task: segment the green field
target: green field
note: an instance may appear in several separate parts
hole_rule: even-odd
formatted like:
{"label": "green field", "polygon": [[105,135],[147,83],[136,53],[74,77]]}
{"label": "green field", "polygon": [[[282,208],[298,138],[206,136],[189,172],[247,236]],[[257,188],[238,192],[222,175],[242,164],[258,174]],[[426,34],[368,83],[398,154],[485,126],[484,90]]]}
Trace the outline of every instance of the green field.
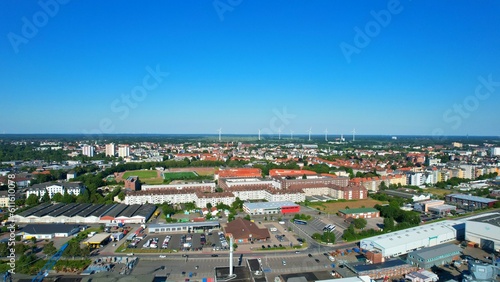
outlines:
{"label": "green field", "polygon": [[198,177],[198,175],[193,172],[171,172],[169,173],[165,173],[163,174],[163,178],[166,180],[179,180],[190,179],[194,179]]}
{"label": "green field", "polygon": [[157,171],[155,170],[138,170],[134,171],[128,171],[123,174],[123,179],[125,179],[131,176],[137,176],[142,180],[146,179],[157,178]]}

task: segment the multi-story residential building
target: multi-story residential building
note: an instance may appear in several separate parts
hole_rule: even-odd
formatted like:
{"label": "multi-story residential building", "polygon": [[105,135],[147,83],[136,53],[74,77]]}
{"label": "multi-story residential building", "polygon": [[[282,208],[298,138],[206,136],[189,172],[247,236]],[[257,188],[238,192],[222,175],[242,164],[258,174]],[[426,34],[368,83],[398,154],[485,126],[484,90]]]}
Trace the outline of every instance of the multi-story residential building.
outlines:
{"label": "multi-story residential building", "polygon": [[114,157],[116,152],[115,151],[115,144],[113,143],[108,143],[110,144],[106,144],[105,149],[105,155],[108,156]]}
{"label": "multi-story residential building", "polygon": [[463,171],[463,178],[470,179],[475,179],[476,176],[475,171],[476,166],[474,165],[463,164],[459,166]]}
{"label": "multi-story residential building", "polygon": [[119,146],[118,151],[118,156],[123,158],[131,156],[130,155],[130,147],[127,145],[121,145],[123,146]]}
{"label": "multi-story residential building", "polygon": [[83,145],[82,148],[82,155],[88,156],[89,157],[93,157],[94,155],[94,147],[91,145]]}
{"label": "multi-story residential building", "polygon": [[58,193],[63,195],[67,192],[68,194],[77,196],[81,194],[85,189],[85,187],[81,182],[54,184],[55,183],[46,182],[48,183],[36,184],[29,188],[26,192],[26,197],[28,197],[32,194],[37,195],[37,197],[41,198],[45,195],[46,191],[51,199],[52,199],[54,195]]}
{"label": "multi-story residential building", "polygon": [[499,156],[500,156],[500,147],[493,147],[492,149],[491,147],[490,154],[492,157]]}

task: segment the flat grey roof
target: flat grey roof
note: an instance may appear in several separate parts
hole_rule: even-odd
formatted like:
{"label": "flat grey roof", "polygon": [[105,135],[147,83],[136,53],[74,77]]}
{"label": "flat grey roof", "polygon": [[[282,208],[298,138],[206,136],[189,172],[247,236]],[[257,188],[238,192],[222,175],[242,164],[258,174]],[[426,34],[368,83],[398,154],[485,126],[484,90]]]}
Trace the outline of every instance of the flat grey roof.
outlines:
{"label": "flat grey roof", "polygon": [[74,228],[79,228],[79,225],[71,224],[29,224],[24,227],[21,231],[30,234],[46,234],[63,233],[67,233],[71,232]]}
{"label": "flat grey roof", "polygon": [[461,249],[461,248],[454,244],[443,244],[431,247],[408,253],[410,254],[408,255],[412,255],[420,257],[425,260],[435,258],[442,255],[457,253],[457,252],[460,253]]}
{"label": "flat grey roof", "polygon": [[81,211],[78,215],[83,217],[87,217],[91,215],[96,211],[106,205],[102,204],[91,204],[85,209]]}
{"label": "flat grey roof", "polygon": [[273,209],[280,208],[284,206],[299,206],[293,202],[289,201],[281,201],[279,202],[266,202],[248,203],[244,203],[245,206],[249,209]]}
{"label": "flat grey roof", "polygon": [[445,197],[450,197],[458,199],[471,201],[483,203],[489,203],[495,202],[499,201],[495,199],[490,199],[481,197],[463,194],[450,194]]}
{"label": "flat grey roof", "polygon": [[485,216],[472,219],[470,221],[482,222],[483,223],[488,223],[498,227],[500,227],[500,213],[496,213],[494,214],[490,214]]}
{"label": "flat grey roof", "polygon": [[149,224],[148,227],[149,229],[154,228],[159,228],[188,227],[198,227],[211,226],[215,227],[216,226],[220,226],[220,225],[219,221],[206,221],[204,222],[190,222],[182,223],[162,224]]}

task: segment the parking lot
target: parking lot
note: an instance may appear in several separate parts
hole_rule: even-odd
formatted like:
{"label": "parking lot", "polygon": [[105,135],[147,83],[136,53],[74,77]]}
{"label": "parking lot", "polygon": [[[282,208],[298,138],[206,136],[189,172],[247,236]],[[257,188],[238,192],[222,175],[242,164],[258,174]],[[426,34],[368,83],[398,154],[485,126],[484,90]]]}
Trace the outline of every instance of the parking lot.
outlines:
{"label": "parking lot", "polygon": [[168,250],[171,252],[183,252],[194,251],[211,250],[215,251],[220,250],[224,250],[229,248],[229,243],[227,242],[223,233],[218,231],[211,232],[204,233],[166,234],[157,234],[153,233],[149,234],[142,234],[132,241],[128,241],[128,249],[151,249],[160,251],[163,250]]}

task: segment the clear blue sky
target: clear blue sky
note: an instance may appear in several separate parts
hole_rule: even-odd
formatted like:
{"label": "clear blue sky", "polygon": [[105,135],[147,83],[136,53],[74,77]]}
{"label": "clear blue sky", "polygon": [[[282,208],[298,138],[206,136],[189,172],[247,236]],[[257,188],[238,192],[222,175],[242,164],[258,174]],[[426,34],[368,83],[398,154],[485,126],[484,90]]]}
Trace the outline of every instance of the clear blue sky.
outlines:
{"label": "clear blue sky", "polygon": [[[265,133],[276,133],[279,127],[284,133],[305,134],[310,127],[313,134],[322,134],[326,127],[331,134],[347,134],[355,127],[358,134],[479,135],[499,135],[500,101],[500,1],[274,1],[225,0],[210,1],[72,1],[54,6],[54,0],[39,2],[52,4],[45,9],[36,1],[0,1],[0,88],[1,92],[0,133],[78,133],[102,131],[109,133],[215,133],[220,127],[224,133],[257,133],[259,128]],[[369,31],[369,42],[355,41],[356,29]],[[160,84],[149,77],[148,67],[169,74],[160,76]],[[485,88],[477,78],[490,76],[493,83]],[[346,57],[341,46],[352,46],[357,51]],[[391,18],[380,16],[385,21],[376,23],[372,11]],[[126,105],[121,95],[132,97],[131,92],[137,95]],[[143,89],[145,79],[148,88],[146,96],[137,96]]]}

